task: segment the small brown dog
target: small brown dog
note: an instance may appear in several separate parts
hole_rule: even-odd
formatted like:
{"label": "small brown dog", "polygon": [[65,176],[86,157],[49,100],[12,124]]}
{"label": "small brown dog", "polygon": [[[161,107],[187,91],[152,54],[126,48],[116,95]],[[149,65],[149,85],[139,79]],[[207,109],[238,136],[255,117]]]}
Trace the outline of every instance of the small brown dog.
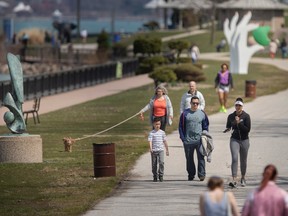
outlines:
{"label": "small brown dog", "polygon": [[63,139],[65,151],[70,152],[72,152],[72,146],[75,142],[77,140],[70,138],[72,137],[64,137]]}

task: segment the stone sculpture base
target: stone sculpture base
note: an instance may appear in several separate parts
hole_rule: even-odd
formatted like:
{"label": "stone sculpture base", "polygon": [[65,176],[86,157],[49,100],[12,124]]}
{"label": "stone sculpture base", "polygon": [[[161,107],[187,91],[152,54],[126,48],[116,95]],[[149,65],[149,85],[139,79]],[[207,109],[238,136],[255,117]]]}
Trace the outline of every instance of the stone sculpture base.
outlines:
{"label": "stone sculpture base", "polygon": [[42,142],[42,138],[38,135],[31,135],[27,134],[15,135],[11,134],[13,135],[0,135],[0,162],[7,163],[42,163],[43,161]]}

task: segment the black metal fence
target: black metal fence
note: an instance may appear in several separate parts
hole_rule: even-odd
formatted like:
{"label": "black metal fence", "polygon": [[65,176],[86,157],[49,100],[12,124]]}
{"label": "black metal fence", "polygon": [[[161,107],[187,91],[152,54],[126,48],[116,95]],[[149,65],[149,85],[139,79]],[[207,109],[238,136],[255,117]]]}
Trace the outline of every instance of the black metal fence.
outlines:
{"label": "black metal fence", "polygon": [[[117,66],[117,62],[108,63],[100,65],[80,67],[73,70],[65,71],[57,73],[34,76],[28,77],[23,79],[24,91],[24,100],[30,100],[36,97],[46,96],[69,91],[85,87],[92,86],[110,81],[135,75],[135,71],[138,66],[138,59],[131,59],[127,60],[122,60],[122,73],[116,73]],[[10,81],[0,81],[0,106],[2,106],[5,95],[12,90]]]}
{"label": "black metal fence", "polygon": [[[25,47],[18,45],[7,45],[5,48],[6,51],[20,56],[22,62],[37,63],[44,63],[67,64],[74,64],[78,65],[85,64],[100,64],[101,62],[105,62],[114,56],[109,52],[103,52],[97,51],[97,46],[93,44],[77,44],[73,46],[72,44],[65,44],[60,47],[54,46],[54,47],[46,45],[31,46]],[[1,60],[5,61],[5,58]]]}

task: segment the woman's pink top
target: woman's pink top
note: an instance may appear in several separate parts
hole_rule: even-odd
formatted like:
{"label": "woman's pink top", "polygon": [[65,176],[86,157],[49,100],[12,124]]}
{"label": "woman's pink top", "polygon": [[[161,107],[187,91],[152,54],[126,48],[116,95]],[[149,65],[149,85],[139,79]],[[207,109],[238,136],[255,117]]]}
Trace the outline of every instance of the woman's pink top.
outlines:
{"label": "woman's pink top", "polygon": [[246,200],[246,201],[243,208],[242,215],[243,216],[288,216],[288,195],[286,191],[280,188],[276,185],[274,181],[269,181],[267,185],[262,191],[258,192],[258,190],[256,190],[252,193],[249,196]]}

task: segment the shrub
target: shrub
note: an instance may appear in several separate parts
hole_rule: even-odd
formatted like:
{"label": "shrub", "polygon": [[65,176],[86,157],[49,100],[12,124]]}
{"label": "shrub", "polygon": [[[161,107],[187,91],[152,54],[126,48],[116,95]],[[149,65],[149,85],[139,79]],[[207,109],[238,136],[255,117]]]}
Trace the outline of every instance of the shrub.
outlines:
{"label": "shrub", "polygon": [[156,30],[160,28],[158,22],[154,21],[150,21],[148,22],[143,24],[143,27],[151,31]]}
{"label": "shrub", "polygon": [[168,47],[172,50],[176,50],[177,54],[177,63],[178,63],[180,56],[183,50],[184,50],[188,49],[190,44],[189,43],[189,42],[183,40],[179,40],[177,41],[172,41],[168,42]]}
{"label": "shrub", "polygon": [[196,68],[197,67],[202,70],[203,69],[203,65],[200,63],[195,63],[193,64]]}
{"label": "shrub", "polygon": [[139,65],[139,67],[136,72],[136,74],[142,74],[149,73],[153,71],[155,67],[169,63],[168,62],[168,61],[165,57],[161,56],[152,56],[154,57],[150,57],[143,59]]}
{"label": "shrub", "polygon": [[146,74],[151,72],[152,70],[153,72],[153,69],[151,65],[147,64],[140,63],[139,66],[136,71],[136,75],[142,74]]}
{"label": "shrub", "polygon": [[156,67],[153,72],[149,74],[149,77],[153,79],[154,81],[155,86],[162,82],[173,82],[177,80],[177,77],[173,70],[174,70],[173,66],[159,66],[161,67]]}
{"label": "shrub", "polygon": [[200,68],[197,67],[192,64],[180,64],[180,65],[176,67],[174,71],[177,77],[178,82],[179,81],[188,82],[192,80],[193,80],[197,82],[203,81],[206,79],[203,72]]}
{"label": "shrub", "polygon": [[[192,61],[191,58],[187,57],[183,57],[185,58],[180,58],[178,59],[178,63],[191,63],[192,65]],[[196,67],[200,68],[198,69],[203,69],[203,65],[200,63],[194,63],[193,65]]]}
{"label": "shrub", "polygon": [[98,36],[97,38],[98,48],[100,50],[107,50],[109,47],[109,34],[103,30]]}
{"label": "shrub", "polygon": [[135,56],[137,54],[140,53],[144,55],[147,54],[150,56],[152,54],[160,53],[161,51],[162,43],[161,39],[157,38],[145,38],[141,37],[136,39],[135,40],[133,44],[133,50]]}
{"label": "shrub", "polygon": [[113,53],[114,57],[126,57],[127,55],[127,45],[123,43],[119,42],[117,43],[115,43],[112,48],[113,49]]}
{"label": "shrub", "polygon": [[178,63],[192,63],[192,62],[191,58],[187,57],[183,57],[185,58],[180,58],[178,59]]}
{"label": "shrub", "polygon": [[147,43],[148,43],[146,39],[144,38],[137,38],[136,40],[135,38],[133,45],[133,49],[134,55],[138,54],[139,53],[144,54],[148,53],[148,48]]}
{"label": "shrub", "polygon": [[168,63],[175,63],[175,57],[174,53],[170,51],[170,52],[163,53],[163,56],[167,59]]}
{"label": "shrub", "polygon": [[156,65],[160,65],[168,63],[168,60],[164,57],[160,55],[156,56],[150,57],[149,58],[145,58],[142,63],[153,65],[155,66]]}

